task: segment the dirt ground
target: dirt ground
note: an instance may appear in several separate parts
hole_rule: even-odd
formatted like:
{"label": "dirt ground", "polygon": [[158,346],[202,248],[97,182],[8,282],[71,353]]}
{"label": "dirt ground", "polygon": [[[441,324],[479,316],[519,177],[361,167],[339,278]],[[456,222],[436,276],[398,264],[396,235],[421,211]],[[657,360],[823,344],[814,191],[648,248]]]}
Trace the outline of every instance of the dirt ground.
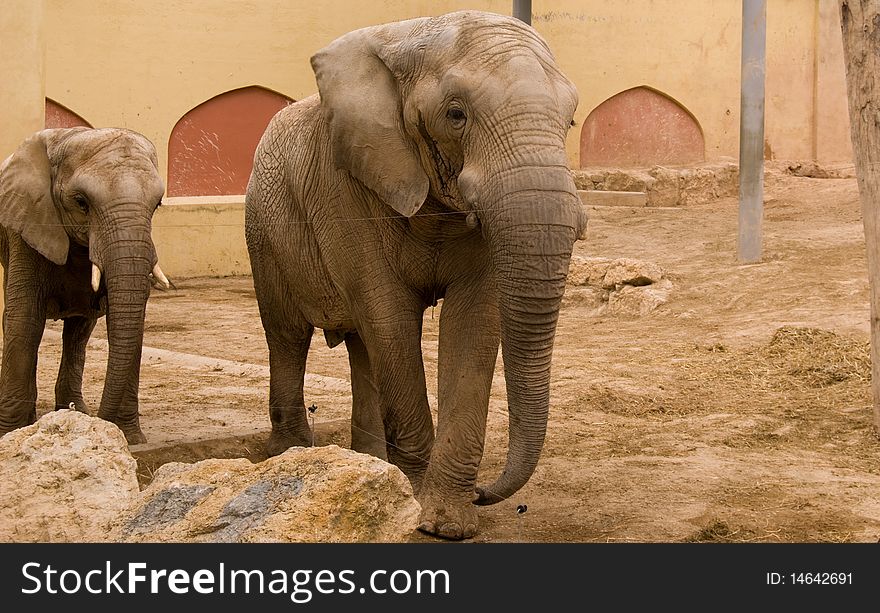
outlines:
{"label": "dirt ground", "polygon": [[[763,262],[744,266],[736,261],[737,198],[675,208],[592,207],[588,238],[576,245],[576,256],[642,259],[660,265],[675,286],[668,302],[644,317],[598,313],[573,292],[564,301],[555,346],[548,435],[539,466],[528,484],[508,501],[479,510],[481,529],[474,542],[693,542],[877,542],[880,531],[880,444],[871,425],[868,284],[856,179],[819,179],[768,172],[765,191]],[[142,426],[150,442],[134,448],[145,483],[157,464],[173,459],[244,456],[259,461],[268,425],[268,358],[250,277],[181,279],[168,272],[178,289],[152,294],[148,307],[140,396]],[[331,351],[317,334],[309,357],[306,402],[316,404],[317,442],[344,441],[350,407],[347,357],[343,345]],[[507,422],[503,374],[499,364],[494,385],[480,482],[490,481],[500,471],[506,452]],[[44,337],[39,372],[39,414],[49,410],[60,351],[60,322],[53,322]],[[85,395],[95,409],[100,398],[106,357],[103,321],[96,329],[87,364]],[[435,389],[439,306],[425,313],[424,353],[430,389]],[[434,541],[416,532],[412,541]]]}

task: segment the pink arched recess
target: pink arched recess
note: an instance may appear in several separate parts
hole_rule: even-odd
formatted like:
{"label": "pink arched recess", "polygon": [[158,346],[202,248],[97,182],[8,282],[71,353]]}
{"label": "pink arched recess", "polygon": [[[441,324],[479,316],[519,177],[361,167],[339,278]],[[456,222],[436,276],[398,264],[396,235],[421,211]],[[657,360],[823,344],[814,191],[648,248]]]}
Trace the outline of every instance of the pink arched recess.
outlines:
{"label": "pink arched recess", "polygon": [[672,99],[647,87],[637,87],[621,92],[606,100],[592,111],[585,121],[581,132],[580,143],[580,167],[603,166],[642,167],[656,165],[681,165],[703,161],[705,153],[704,138],[699,124],[689,112]]}
{"label": "pink arched recess", "polygon": [[289,98],[259,86],[250,86],[221,94],[188,111],[175,125],[170,138],[167,194],[171,196],[230,195],[245,193],[252,166],[255,149],[268,123],[275,113],[293,101]]}
{"label": "pink arched recess", "polygon": [[45,102],[45,128],[94,127],[81,117],[72,111],[50,99],[46,97]]}

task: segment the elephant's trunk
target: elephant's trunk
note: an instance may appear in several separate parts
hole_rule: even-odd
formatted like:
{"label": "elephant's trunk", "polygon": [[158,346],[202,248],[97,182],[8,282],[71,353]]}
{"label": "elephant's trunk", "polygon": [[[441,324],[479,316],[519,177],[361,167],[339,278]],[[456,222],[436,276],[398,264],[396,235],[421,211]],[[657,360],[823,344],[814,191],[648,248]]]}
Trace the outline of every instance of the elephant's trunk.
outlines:
{"label": "elephant's trunk", "polygon": [[150,220],[143,220],[136,224],[128,223],[121,229],[114,229],[98,259],[104,263],[102,270],[107,293],[107,307],[106,320],[109,348],[109,353],[103,394],[98,415],[117,424],[125,435],[129,443],[145,442],[144,437],[139,425],[138,408],[138,391],[146,304],[150,291],[149,275],[154,264],[154,250],[150,237]]}
{"label": "elephant's trunk", "polygon": [[512,189],[504,202],[492,209],[501,213],[485,216],[486,234],[490,244],[499,298],[502,352],[506,382],[509,416],[509,444],[506,466],[494,484],[477,488],[477,505],[493,504],[505,499],[517,491],[528,481],[535,469],[543,446],[549,412],[549,390],[551,359],[558,315],[566,281],[573,244],[584,222],[574,186],[568,171],[556,168],[529,171],[532,176],[540,173],[536,189]]}

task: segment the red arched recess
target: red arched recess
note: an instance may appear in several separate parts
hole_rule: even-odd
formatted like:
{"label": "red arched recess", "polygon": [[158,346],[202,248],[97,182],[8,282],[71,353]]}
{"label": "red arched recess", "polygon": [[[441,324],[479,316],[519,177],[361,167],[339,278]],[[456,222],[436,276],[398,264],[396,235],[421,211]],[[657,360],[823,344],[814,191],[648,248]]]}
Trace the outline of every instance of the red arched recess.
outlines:
{"label": "red arched recess", "polygon": [[51,99],[45,98],[45,128],[93,127],[91,124],[75,113]]}
{"label": "red arched recess", "polygon": [[168,196],[229,195],[245,193],[252,166],[255,149],[269,121],[279,110],[292,102],[289,98],[258,86],[250,86],[221,94],[192,109],[179,120],[172,131],[169,144]]}
{"label": "red arched recess", "polygon": [[583,124],[580,140],[580,167],[601,166],[645,167],[659,164],[680,165],[704,161],[705,147],[702,131],[697,121],[687,110],[665,95],[646,87],[637,87],[621,92],[606,100],[592,111]]}

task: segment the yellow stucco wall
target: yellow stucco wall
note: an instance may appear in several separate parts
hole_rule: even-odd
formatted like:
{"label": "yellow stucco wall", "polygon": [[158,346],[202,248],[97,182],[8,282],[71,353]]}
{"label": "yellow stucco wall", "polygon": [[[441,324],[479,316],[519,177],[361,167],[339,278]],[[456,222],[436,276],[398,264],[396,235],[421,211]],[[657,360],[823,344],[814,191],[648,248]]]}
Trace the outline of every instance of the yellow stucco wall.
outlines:
{"label": "yellow stucco wall", "polygon": [[825,161],[842,161],[851,162],[853,158],[852,144],[850,136],[849,112],[846,91],[846,84],[838,0],[821,0],[819,7],[819,21],[816,36],[818,53],[816,59],[816,154],[814,158]]}
{"label": "yellow stucco wall", "polygon": [[206,197],[165,198],[162,205],[154,215],[152,234],[162,269],[173,283],[176,277],[251,275],[250,263],[244,237],[244,196],[211,196]]}
{"label": "yellow stucco wall", "polygon": [[[4,0],[0,12],[0,162],[10,155],[27,136],[43,127],[44,117],[44,71],[43,0]],[[0,291],[0,314],[4,305],[3,293]]]}
{"label": "yellow stucco wall", "polygon": [[13,152],[24,138],[43,127],[45,86],[44,71],[43,0],[4,0],[0,12],[0,97],[0,162]]}
{"label": "yellow stucco wall", "polygon": [[509,1],[472,2],[449,0],[435,2],[404,0],[388,0],[380,3],[331,0],[318,3],[283,0],[152,0],[148,2],[120,2],[116,0],[46,0],[49,7],[47,17],[48,45],[47,96],[75,111],[95,126],[121,125],[140,131],[156,143],[162,168],[166,168],[169,136],[178,119],[193,107],[223,92],[251,85],[260,85],[297,100],[317,92],[309,57],[342,33],[368,25],[472,7],[499,12],[509,11]]}
{"label": "yellow stucco wall", "polygon": [[[455,1],[389,0],[379,3],[330,0],[314,4],[281,0],[154,0],[148,3],[111,0],[46,0],[47,56],[46,94],[98,126],[123,125],[143,132],[156,143],[165,169],[170,131],[183,114],[213,96],[242,86],[261,85],[298,100],[316,91],[308,57],[340,34],[367,25],[466,8],[511,13],[511,0]],[[576,120],[580,124],[597,105],[620,91],[643,84],[662,91],[687,108],[702,126],[708,160],[738,157],[738,139],[741,0],[617,0],[534,0],[532,24],[545,36],[563,68],[579,88],[581,101]],[[845,90],[835,0],[768,0],[766,137],[773,156],[780,159],[848,160],[848,125],[837,107],[845,109]],[[568,148],[571,164],[578,166],[579,126],[571,131]]]}

